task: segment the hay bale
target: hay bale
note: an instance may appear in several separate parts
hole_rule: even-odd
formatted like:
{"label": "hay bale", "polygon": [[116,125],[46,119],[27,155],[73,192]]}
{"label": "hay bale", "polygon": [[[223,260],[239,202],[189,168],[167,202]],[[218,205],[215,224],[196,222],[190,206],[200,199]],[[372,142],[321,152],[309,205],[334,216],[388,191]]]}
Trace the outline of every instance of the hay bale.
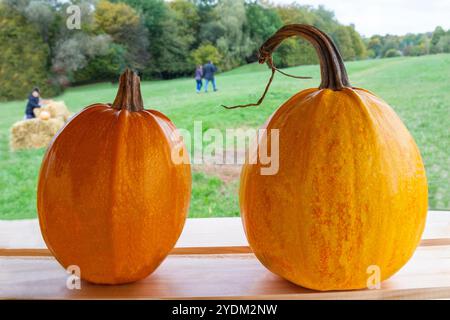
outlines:
{"label": "hay bale", "polygon": [[47,103],[40,108],[35,108],[34,110],[35,116],[39,118],[39,116],[42,111],[46,111],[50,113],[51,118],[59,118],[63,120],[63,121],[67,121],[70,118],[71,114],[64,102],[65,101],[59,101],[47,100]]}
{"label": "hay bale", "polygon": [[18,121],[11,127],[10,134],[10,146],[13,151],[22,149],[26,149],[47,147],[59,129],[64,126],[64,121],[59,118],[53,118],[46,120],[42,120],[36,117],[35,119]]}
{"label": "hay bale", "polygon": [[34,111],[36,118],[17,122],[11,127],[10,146],[13,151],[23,149],[38,148],[47,147],[51,140],[61,127],[63,127],[65,122],[70,118],[71,114],[63,101],[59,101],[47,100],[45,105],[40,108],[35,108]]}

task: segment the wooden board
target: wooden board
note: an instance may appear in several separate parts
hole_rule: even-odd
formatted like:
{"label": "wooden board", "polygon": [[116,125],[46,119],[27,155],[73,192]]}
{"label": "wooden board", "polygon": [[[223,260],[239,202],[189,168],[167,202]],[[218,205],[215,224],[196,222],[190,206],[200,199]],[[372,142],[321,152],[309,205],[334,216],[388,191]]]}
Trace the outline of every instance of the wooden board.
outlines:
{"label": "wooden board", "polygon": [[390,279],[383,282],[380,289],[339,292],[317,292],[297,286],[273,274],[263,267],[248,248],[239,219],[228,218],[220,219],[198,219],[194,222],[188,222],[176,249],[151,276],[134,284],[115,286],[102,286],[81,282],[81,290],[70,290],[65,286],[69,275],[44,248],[0,248],[0,299],[84,299],[88,298],[99,299],[109,298],[132,299],[213,299],[358,299],[450,299],[450,213],[443,212],[430,215],[422,243],[413,257],[404,268]]}
{"label": "wooden board", "polygon": [[82,282],[80,290],[69,290],[66,286],[68,275],[52,257],[0,257],[0,267],[2,271],[0,281],[0,298],[29,299],[36,298],[83,299],[87,298],[158,299],[178,298],[187,299],[195,298],[278,299],[360,299],[405,298],[427,299],[450,298],[450,246],[420,247],[409,263],[397,274],[383,283],[380,289],[339,292],[317,292],[299,287],[280,278],[266,270],[252,254],[233,254],[181,255],[169,256],[156,272],[147,278],[134,284],[115,286],[100,286]]}

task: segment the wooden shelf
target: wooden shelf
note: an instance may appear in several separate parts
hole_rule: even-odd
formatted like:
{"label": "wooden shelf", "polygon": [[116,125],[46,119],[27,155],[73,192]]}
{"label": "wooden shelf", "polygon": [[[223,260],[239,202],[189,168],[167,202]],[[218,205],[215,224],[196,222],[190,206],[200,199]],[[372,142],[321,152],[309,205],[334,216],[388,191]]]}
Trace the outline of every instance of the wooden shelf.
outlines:
{"label": "wooden shelf", "polygon": [[[0,299],[45,299],[49,298],[66,299],[107,298],[136,299],[170,299],[174,298],[189,299],[229,298],[238,299],[423,299],[450,299],[450,212],[430,212],[423,240],[413,257],[404,268],[390,279],[383,282],[380,289],[339,292],[319,292],[302,288],[282,279],[265,269],[254,256],[248,247],[239,218],[190,219],[177,246],[172,253],[154,273],[145,279],[129,285],[111,286],[101,286],[82,282],[80,290],[70,290],[66,288],[67,274],[44,247],[39,246],[37,241],[32,249],[19,244],[6,246],[1,242],[5,235],[14,231],[0,229],[0,270]],[[20,232],[20,227],[16,226],[15,232]]]}

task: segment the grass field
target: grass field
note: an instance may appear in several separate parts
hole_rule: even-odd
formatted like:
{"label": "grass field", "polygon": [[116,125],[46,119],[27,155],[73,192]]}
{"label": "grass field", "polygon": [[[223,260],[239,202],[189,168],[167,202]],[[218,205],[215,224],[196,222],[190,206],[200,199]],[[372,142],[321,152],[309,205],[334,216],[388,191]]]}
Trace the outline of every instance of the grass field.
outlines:
{"label": "grass field", "polygon": [[[403,120],[418,144],[425,162],[429,184],[430,209],[450,209],[450,188],[449,184],[450,152],[449,124],[450,120],[450,55],[432,55],[428,56],[361,61],[346,63],[352,85],[368,89],[380,96],[392,106]],[[229,105],[256,101],[264,87],[270,72],[265,66],[251,64],[217,76],[219,91],[215,93],[195,94],[193,79],[146,82],[142,84],[142,92],[146,107],[159,110],[169,116],[178,127],[192,130],[194,121],[203,121],[203,130],[214,128],[258,127],[283,102],[299,90],[319,85],[319,66],[305,66],[288,69],[289,73],[312,76],[312,80],[302,80],[287,78],[278,73],[263,105],[257,108],[226,110],[220,107],[221,103]],[[9,152],[9,129],[14,122],[22,118],[25,101],[0,103],[0,219],[35,218],[35,193],[38,169],[44,150]],[[239,216],[237,195],[238,174],[232,173],[225,178],[221,173],[213,170],[204,170],[200,167],[195,169],[193,179],[193,192],[190,213],[190,217],[225,216]],[[107,83],[71,88],[55,100],[64,100],[73,113],[94,102],[113,102],[117,86]]]}

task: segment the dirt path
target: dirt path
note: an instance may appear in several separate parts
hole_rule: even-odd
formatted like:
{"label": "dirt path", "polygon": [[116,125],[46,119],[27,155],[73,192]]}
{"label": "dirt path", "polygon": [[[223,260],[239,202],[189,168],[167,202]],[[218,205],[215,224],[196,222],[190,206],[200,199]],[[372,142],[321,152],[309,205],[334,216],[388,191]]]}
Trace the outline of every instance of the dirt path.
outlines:
{"label": "dirt path", "polygon": [[[196,164],[192,165],[193,172],[201,172],[207,175],[215,176],[221,179],[226,184],[234,182],[239,180],[242,164],[215,164],[211,157],[207,159],[204,155],[204,164]],[[245,154],[245,150],[238,150],[235,154],[235,156],[243,157]]]}
{"label": "dirt path", "polygon": [[214,176],[218,177],[226,184],[237,181],[239,178],[241,169],[241,165],[228,165],[206,164],[192,166],[193,172],[201,172],[207,175]]}

